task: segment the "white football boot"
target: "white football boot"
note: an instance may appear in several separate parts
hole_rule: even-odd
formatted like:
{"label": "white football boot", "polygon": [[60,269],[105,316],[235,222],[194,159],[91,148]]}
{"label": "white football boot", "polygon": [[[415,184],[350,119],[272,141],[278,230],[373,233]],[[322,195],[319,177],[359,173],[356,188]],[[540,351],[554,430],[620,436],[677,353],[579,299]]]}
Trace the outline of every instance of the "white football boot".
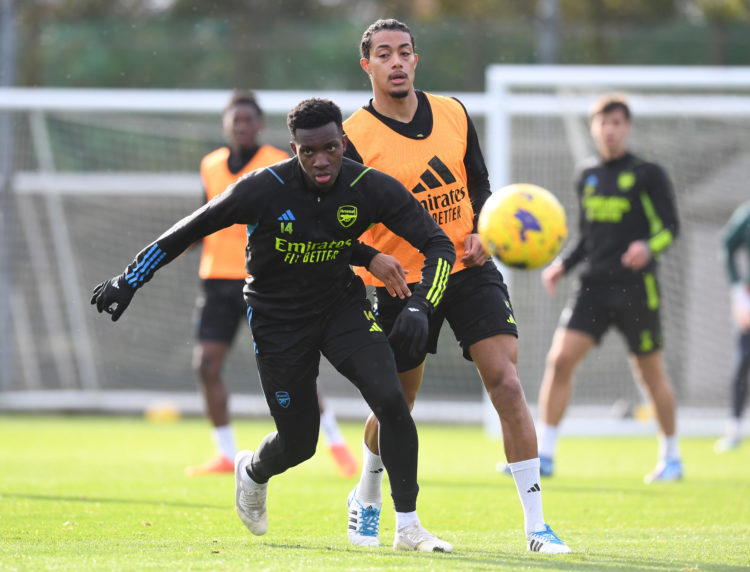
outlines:
{"label": "white football boot", "polygon": [[428,552],[452,552],[452,545],[445,541],[439,539],[425,529],[419,524],[414,524],[397,531],[395,535],[393,546],[394,550],[402,550]]}
{"label": "white football boot", "polygon": [[378,534],[379,534],[379,521],[382,503],[368,503],[364,506],[356,497],[356,487],[351,492],[347,498],[348,520],[348,527],[347,534],[352,545],[359,546],[376,547],[380,546]]}
{"label": "white football boot", "polygon": [[234,462],[235,470],[236,498],[236,507],[238,515],[247,528],[255,535],[264,535],[268,529],[268,518],[266,506],[267,483],[257,484],[247,474],[246,467],[252,461],[253,452],[249,450],[241,450],[236,454]]}
{"label": "white football boot", "polygon": [[558,554],[570,553],[571,549],[554,533],[548,524],[545,524],[545,529],[541,531],[530,533],[527,537],[527,551]]}

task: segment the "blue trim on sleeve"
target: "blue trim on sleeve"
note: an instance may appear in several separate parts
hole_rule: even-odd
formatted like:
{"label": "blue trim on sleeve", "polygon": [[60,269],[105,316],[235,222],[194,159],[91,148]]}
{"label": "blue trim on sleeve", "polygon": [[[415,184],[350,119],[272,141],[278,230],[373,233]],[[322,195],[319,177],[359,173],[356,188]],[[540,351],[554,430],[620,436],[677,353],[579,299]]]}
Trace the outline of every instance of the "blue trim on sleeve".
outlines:
{"label": "blue trim on sleeve", "polygon": [[138,264],[125,278],[129,285],[136,288],[142,284],[145,280],[153,271],[167,254],[160,249],[159,244],[154,244],[146,253],[144,257]]}
{"label": "blue trim on sleeve", "polygon": [[269,167],[266,167],[266,170],[270,172],[281,184],[285,184],[283,180],[274,170]]}

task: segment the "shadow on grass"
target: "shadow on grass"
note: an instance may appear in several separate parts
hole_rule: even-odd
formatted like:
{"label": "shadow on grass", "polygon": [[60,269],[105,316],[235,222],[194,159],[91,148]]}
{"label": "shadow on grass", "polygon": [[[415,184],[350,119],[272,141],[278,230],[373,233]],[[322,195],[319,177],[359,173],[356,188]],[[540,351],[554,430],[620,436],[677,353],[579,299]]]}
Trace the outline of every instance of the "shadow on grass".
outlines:
{"label": "shadow on grass", "polygon": [[[340,553],[347,556],[360,555],[364,557],[376,558],[378,567],[390,564],[403,566],[405,559],[430,559],[422,561],[420,565],[430,569],[442,569],[442,563],[454,570],[476,570],[506,568],[516,570],[593,570],[664,571],[744,571],[749,570],[746,566],[721,563],[708,563],[704,561],[677,561],[672,558],[642,558],[610,557],[605,554],[594,554],[574,553],[566,555],[553,555],[533,553],[505,553],[500,550],[476,550],[466,551],[454,548],[454,552],[446,554],[434,554],[393,551],[388,545],[377,548],[358,549],[353,547],[342,548],[317,546],[294,543],[267,543],[267,547],[281,550],[318,552],[322,550]],[[350,562],[352,569],[360,568],[356,563]],[[367,565],[372,566],[374,561],[370,560]]]}
{"label": "shadow on grass", "polygon": [[94,497],[79,495],[51,495],[28,493],[6,493],[0,492],[0,499],[24,499],[41,501],[64,502],[72,502],[114,504],[135,505],[146,505],[185,508],[210,509],[215,509],[226,510],[233,507],[226,505],[221,505],[181,501],[113,498]]}

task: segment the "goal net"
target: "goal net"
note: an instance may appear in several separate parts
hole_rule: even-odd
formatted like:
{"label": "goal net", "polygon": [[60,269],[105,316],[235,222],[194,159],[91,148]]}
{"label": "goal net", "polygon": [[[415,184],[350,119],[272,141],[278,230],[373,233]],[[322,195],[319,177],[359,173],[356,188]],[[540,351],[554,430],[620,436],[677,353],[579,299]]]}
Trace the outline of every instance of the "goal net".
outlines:
{"label": "goal net", "polygon": [[[193,249],[160,271],[115,325],[88,306],[93,285],[121,271],[141,247],[204,202],[197,168],[203,155],[223,144],[220,113],[230,93],[222,91],[0,89],[0,130],[12,144],[0,148],[2,215],[0,265],[0,410],[54,410],[139,411],[155,401],[168,400],[187,413],[203,412],[191,363],[199,248]],[[551,68],[535,66],[495,66],[488,69],[486,93],[456,93],[472,115],[482,140],[494,189],[510,182],[532,182],[552,190],[562,201],[570,219],[571,239],[575,239],[576,206],[572,188],[575,163],[591,152],[585,111],[602,91],[621,90],[629,93],[635,118],[631,149],[664,165],[674,181],[683,231],[676,245],[665,255],[661,270],[667,365],[682,407],[725,413],[734,348],[726,283],[718,257],[718,232],[732,210],[747,194],[745,182],[750,179],[750,74],[708,69]],[[476,423],[485,412],[482,384],[471,364],[463,360],[450,329],[442,331],[438,356],[430,356],[415,415],[416,419]],[[519,366],[528,402],[535,403],[548,347],[571,281],[567,279],[556,299],[549,299],[541,288],[538,271],[506,271],[520,332]],[[588,358],[577,375],[571,413],[631,409],[643,401],[631,378],[620,338],[612,332]],[[234,415],[265,414],[248,328],[243,327],[224,371]],[[285,114],[301,99],[315,95],[333,98],[346,115],[369,100],[367,92],[260,92],[256,92],[267,116],[262,142],[288,149]],[[362,419],[367,409],[355,389],[323,360],[319,386],[338,416]]]}
{"label": "goal net", "polygon": [[[184,413],[200,413],[204,409],[191,363],[194,344],[194,303],[199,290],[198,267],[201,247],[193,248],[159,272],[115,325],[88,305],[93,285],[121,271],[142,247],[205,201],[197,168],[203,155],[224,144],[220,114],[231,93],[220,91],[0,89],[0,127],[14,143],[2,152],[4,171],[10,172],[0,196],[3,200],[0,302],[3,329],[0,344],[0,409],[136,412],[161,403],[175,405]],[[425,415],[460,422],[475,421],[481,392],[477,378],[449,344],[434,372],[434,379],[424,387],[425,403],[436,400]],[[259,384],[249,328],[242,326],[225,366],[224,379],[231,393],[231,408],[234,415],[268,414]],[[266,117],[261,142],[289,149],[286,114],[298,101],[311,96],[330,97],[347,115],[368,101],[370,93],[321,93],[256,91]],[[354,387],[323,360],[319,384],[326,403],[341,417],[364,419],[368,409]],[[464,94],[460,98],[470,104],[481,99],[481,94]],[[467,408],[453,407],[457,401],[468,403]]]}

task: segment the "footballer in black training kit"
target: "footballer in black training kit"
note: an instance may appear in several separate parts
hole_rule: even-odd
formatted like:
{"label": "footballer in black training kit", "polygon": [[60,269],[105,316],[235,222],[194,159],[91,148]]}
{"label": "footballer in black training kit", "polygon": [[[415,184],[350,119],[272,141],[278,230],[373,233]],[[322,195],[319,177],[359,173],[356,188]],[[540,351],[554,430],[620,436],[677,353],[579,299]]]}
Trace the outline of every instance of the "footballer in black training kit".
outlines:
{"label": "footballer in black training kit", "polygon": [[[417,509],[417,431],[401,390],[389,341],[375,319],[362,282],[351,269],[350,264],[367,263],[352,255],[359,236],[372,224],[381,222],[425,254],[422,278],[390,334],[390,342],[415,353],[421,351],[427,340],[428,316],[440,302],[455,258],[455,247],[422,206],[395,178],[342,157],[346,145],[340,109],[331,101],[313,98],[301,102],[287,116],[294,158],[246,174],[225,191],[182,220],[141,251],[123,273],[97,286],[90,302],[117,321],[136,293],[154,274],[200,238],[233,224],[247,225],[246,269],[249,275],[244,290],[262,387],[277,430],[266,437],[256,451],[240,451],[235,458],[236,504],[239,517],[253,534],[263,534],[267,531],[266,490],[268,479],[313,456],[320,428],[316,383],[321,353],[358,388],[379,421],[383,461],[389,473],[396,512],[411,513]],[[450,551],[450,545],[434,537],[428,545],[439,551]]]}

